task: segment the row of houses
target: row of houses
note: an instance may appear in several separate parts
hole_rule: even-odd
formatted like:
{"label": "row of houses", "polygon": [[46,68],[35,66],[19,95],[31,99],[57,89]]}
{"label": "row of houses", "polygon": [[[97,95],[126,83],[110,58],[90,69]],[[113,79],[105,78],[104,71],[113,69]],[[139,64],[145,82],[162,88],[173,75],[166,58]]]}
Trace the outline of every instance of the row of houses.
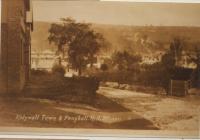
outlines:
{"label": "row of houses", "polygon": [[50,72],[52,72],[52,68],[60,63],[61,63],[61,64],[66,71],[65,76],[66,77],[72,77],[74,75],[78,75],[78,72],[72,69],[67,61],[67,57],[66,56],[63,60],[59,55],[56,55],[55,51],[49,50],[46,50],[42,51],[37,51],[39,52],[33,51],[31,53],[31,69],[36,70],[42,70]]}
{"label": "row of houses", "polygon": [[58,62],[58,58],[55,54],[55,52],[49,50],[45,50],[41,52],[37,52],[33,51],[31,53],[31,69],[38,70],[45,70],[50,71],[55,63],[56,63],[57,60]]}

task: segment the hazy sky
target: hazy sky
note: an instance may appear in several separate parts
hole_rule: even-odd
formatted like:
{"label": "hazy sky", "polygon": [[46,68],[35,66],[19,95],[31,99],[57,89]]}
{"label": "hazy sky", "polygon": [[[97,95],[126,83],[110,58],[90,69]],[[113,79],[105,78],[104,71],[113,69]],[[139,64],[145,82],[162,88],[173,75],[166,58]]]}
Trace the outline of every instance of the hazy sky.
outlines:
{"label": "hazy sky", "polygon": [[59,21],[60,18],[65,17],[71,17],[79,21],[83,21],[87,22],[105,24],[110,24],[133,25],[149,25],[182,26],[200,26],[200,4],[188,4],[162,3],[164,4],[158,3],[144,3],[122,2],[110,2],[88,1],[61,1],[57,0],[53,1],[49,1],[35,0],[33,3],[34,17],[34,21],[43,21],[54,22]]}

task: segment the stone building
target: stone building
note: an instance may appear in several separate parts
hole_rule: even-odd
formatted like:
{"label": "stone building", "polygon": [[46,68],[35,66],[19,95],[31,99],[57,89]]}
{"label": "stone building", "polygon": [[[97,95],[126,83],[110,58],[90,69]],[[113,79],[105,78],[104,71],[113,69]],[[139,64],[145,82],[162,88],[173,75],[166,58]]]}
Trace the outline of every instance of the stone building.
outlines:
{"label": "stone building", "polygon": [[1,5],[2,9],[1,14],[1,37],[0,60],[0,92],[1,94],[6,93],[19,93],[23,88],[26,82],[29,78],[30,62],[30,58],[31,36],[31,32],[33,29],[33,25],[32,18],[33,20],[32,12],[32,8],[30,0],[1,0]]}

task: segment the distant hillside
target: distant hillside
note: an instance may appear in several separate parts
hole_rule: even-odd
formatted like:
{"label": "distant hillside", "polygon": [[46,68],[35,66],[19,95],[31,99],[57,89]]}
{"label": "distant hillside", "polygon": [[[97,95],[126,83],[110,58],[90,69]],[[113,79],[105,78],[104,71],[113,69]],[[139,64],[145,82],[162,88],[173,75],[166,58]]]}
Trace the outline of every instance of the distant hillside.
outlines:
{"label": "distant hillside", "polygon": [[35,51],[40,51],[48,49],[51,50],[56,50],[56,46],[52,44],[50,46],[48,39],[48,31],[51,25],[50,23],[46,22],[35,22],[34,25],[34,31],[32,33],[32,50]]}
{"label": "distant hillside", "polygon": [[[104,25],[94,24],[93,23],[92,28],[98,32],[103,34],[105,38],[109,41],[111,45],[109,48],[109,52],[112,52],[118,50],[123,50],[134,51],[140,53],[152,53],[156,51],[163,51],[169,48],[169,45],[171,41],[174,37],[180,37],[184,39],[186,45],[185,49],[192,50],[195,43],[200,42],[200,27],[165,27],[161,26],[157,27],[151,26],[130,26],[108,25]],[[50,45],[47,38],[48,38],[48,28],[49,30],[51,24],[46,22],[35,22],[34,25],[34,30],[32,34],[32,50],[36,50],[39,51],[47,49],[56,50],[56,46],[52,44],[53,45]]]}

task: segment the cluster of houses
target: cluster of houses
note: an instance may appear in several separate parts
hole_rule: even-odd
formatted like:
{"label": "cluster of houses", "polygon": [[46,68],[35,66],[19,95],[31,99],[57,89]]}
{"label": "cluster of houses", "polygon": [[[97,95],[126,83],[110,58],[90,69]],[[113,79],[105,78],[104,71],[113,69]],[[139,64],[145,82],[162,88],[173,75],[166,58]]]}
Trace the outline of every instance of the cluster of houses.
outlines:
{"label": "cluster of houses", "polygon": [[186,54],[188,53],[184,51],[182,53],[182,57],[180,61],[181,62],[179,62],[182,67],[187,68],[195,69],[197,66],[198,65],[190,60],[191,58],[189,57],[193,56],[191,57],[195,57],[195,54],[191,52],[190,51],[190,55]]}
{"label": "cluster of houses", "polygon": [[72,77],[74,75],[78,75],[78,72],[70,68],[70,67],[67,61],[66,62],[67,58],[65,59],[60,59],[60,56],[56,55],[55,51],[49,50],[44,50],[42,51],[37,51],[39,52],[33,51],[31,53],[31,69],[36,70],[44,70],[50,72],[51,72],[53,67],[58,64],[61,63],[61,65],[65,68],[66,72],[65,77]]}
{"label": "cluster of houses", "polygon": [[[49,50],[45,50],[41,51],[32,51],[31,54],[31,69],[36,70],[44,70],[50,72],[52,72],[51,71],[53,67],[54,66],[59,63],[60,59],[61,58],[57,55],[56,55],[55,51]],[[66,70],[66,77],[70,77],[74,75],[78,75],[77,71],[71,69],[69,63],[67,62],[67,58],[63,59],[61,59],[61,63],[62,65]],[[102,55],[100,56],[96,56],[94,62],[93,67],[100,69],[101,65],[102,64],[103,64],[106,59],[110,59],[110,56],[106,55]],[[90,67],[90,64],[88,64],[87,67]]]}
{"label": "cluster of houses", "polygon": [[44,70],[51,71],[52,68],[54,64],[55,64],[58,59],[56,55],[55,56],[55,52],[49,50],[45,50],[41,52],[32,51],[31,54],[31,69],[38,70]]}
{"label": "cluster of houses", "polygon": [[155,51],[157,52],[147,54],[143,54],[142,56],[142,60],[141,64],[149,64],[150,65],[161,61],[162,57],[165,53],[166,52],[160,51]]}

